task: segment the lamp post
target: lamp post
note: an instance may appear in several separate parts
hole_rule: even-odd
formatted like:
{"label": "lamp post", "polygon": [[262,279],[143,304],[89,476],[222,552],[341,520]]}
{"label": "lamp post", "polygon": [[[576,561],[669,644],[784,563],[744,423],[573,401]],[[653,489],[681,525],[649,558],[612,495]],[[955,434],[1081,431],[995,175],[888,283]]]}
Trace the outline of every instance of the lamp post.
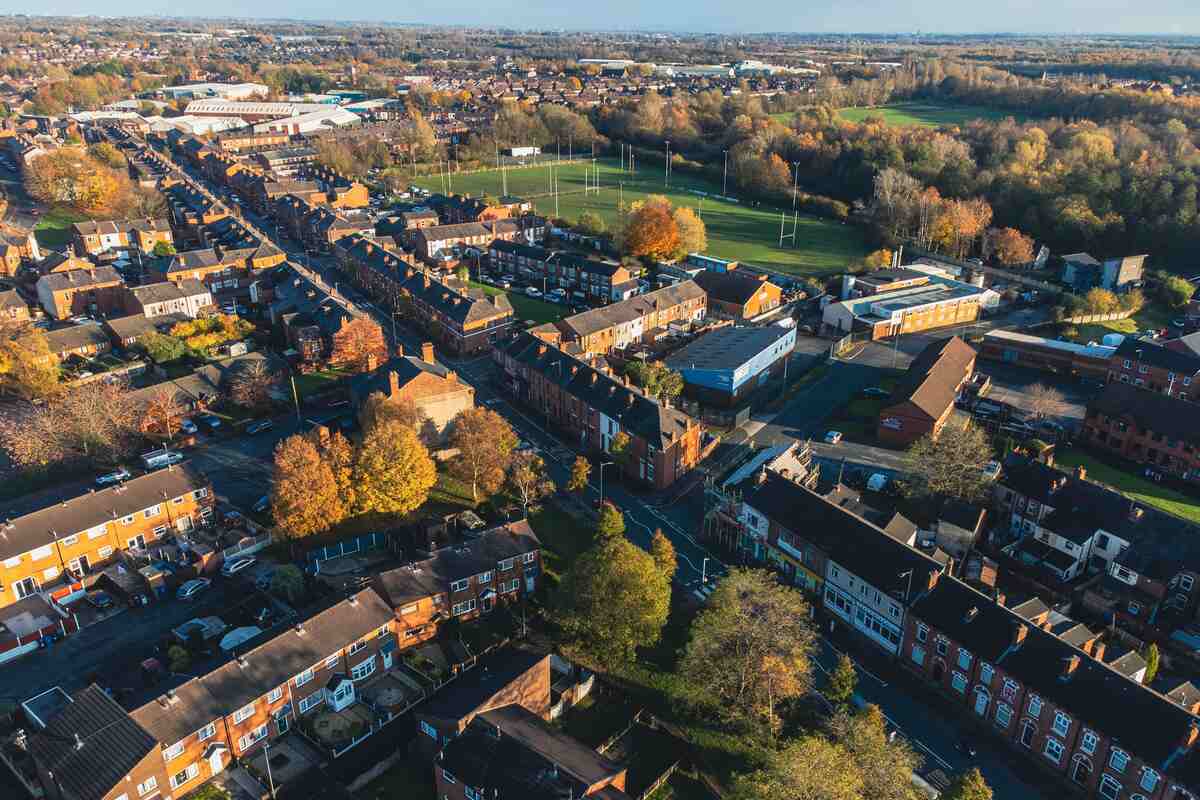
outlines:
{"label": "lamp post", "polygon": [[728,150],[724,150],[724,158],[723,181],[722,195],[727,196],[727,186],[728,164]]}
{"label": "lamp post", "polygon": [[703,586],[707,584],[707,574],[706,569],[709,558],[705,557],[702,562],[702,578],[701,585]]}
{"label": "lamp post", "polygon": [[914,570],[910,569],[903,572],[898,573],[898,577],[903,577],[907,576],[907,583],[904,601],[906,606],[908,604],[908,600],[911,589],[912,576]]}
{"label": "lamp post", "polygon": [[604,502],[604,468],[615,463],[611,461],[600,463],[599,477],[600,497],[600,505],[602,506]]}
{"label": "lamp post", "polygon": [[273,777],[269,760],[269,753],[270,741],[264,743],[264,758],[268,775],[271,797],[275,799],[276,793],[273,781]]}
{"label": "lamp post", "polygon": [[669,140],[665,140],[665,152],[664,175],[664,187],[669,185],[670,155],[669,145],[670,144]]}

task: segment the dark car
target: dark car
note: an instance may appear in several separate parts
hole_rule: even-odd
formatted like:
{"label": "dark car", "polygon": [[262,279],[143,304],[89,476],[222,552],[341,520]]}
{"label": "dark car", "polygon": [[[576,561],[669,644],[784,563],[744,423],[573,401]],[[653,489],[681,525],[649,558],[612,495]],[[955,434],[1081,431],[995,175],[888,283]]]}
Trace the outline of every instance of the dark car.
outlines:
{"label": "dark car", "polygon": [[101,590],[97,590],[86,593],[86,602],[90,605],[99,610],[105,610],[113,608],[116,604],[113,598],[108,592]]}
{"label": "dark car", "polygon": [[211,414],[197,415],[196,420],[210,430],[214,432],[222,426],[222,422],[220,418]]}
{"label": "dark car", "polygon": [[273,421],[268,419],[252,421],[246,428],[246,433],[252,435],[267,431],[273,428]]}

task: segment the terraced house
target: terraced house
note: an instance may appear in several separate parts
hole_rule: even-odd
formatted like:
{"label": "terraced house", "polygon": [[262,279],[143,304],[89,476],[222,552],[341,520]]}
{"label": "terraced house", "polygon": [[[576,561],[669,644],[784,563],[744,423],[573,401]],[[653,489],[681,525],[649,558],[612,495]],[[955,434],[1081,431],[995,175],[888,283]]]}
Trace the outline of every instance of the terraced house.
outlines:
{"label": "terraced house", "polygon": [[213,498],[209,479],[186,463],[136,477],[122,484],[99,489],[82,483],[19,498],[6,504],[7,519],[0,530],[0,605],[9,605],[21,599],[41,592],[65,603],[82,595],[84,578],[97,568],[115,561],[122,550],[142,550],[173,531],[187,531],[207,520],[212,514]]}
{"label": "terraced house", "polygon": [[570,355],[525,331],[495,346],[493,357],[503,372],[504,386],[523,404],[559,428],[584,448],[612,455],[614,442],[622,432],[630,439],[627,454],[615,459],[627,476],[659,489],[666,488],[691,470],[715,442],[709,440],[697,420],[642,393],[639,389]]}
{"label": "terraced house", "polygon": [[173,236],[168,219],[147,218],[127,221],[90,221],[75,223],[72,227],[72,238],[75,251],[80,255],[99,255],[110,251],[136,249],[145,254],[151,253],[157,244],[173,245]]}
{"label": "terraced house", "polygon": [[544,281],[546,289],[560,288],[581,292],[587,297],[609,303],[626,299],[636,292],[638,285],[627,268],[618,263],[588,258],[572,253],[556,251],[523,243],[497,240],[489,247],[489,261],[493,269],[534,282]]}
{"label": "terraced house", "polygon": [[227,768],[233,759],[246,757],[299,724],[303,718],[328,705],[343,708],[353,703],[358,689],[391,667],[397,649],[391,610],[373,590],[366,589],[233,656],[228,656],[198,676],[174,675],[167,687],[156,686],[149,697],[131,697],[123,708],[94,686],[79,693],[63,712],[47,721],[45,729],[32,735],[30,748],[48,795],[66,800],[113,800],[181,796]]}

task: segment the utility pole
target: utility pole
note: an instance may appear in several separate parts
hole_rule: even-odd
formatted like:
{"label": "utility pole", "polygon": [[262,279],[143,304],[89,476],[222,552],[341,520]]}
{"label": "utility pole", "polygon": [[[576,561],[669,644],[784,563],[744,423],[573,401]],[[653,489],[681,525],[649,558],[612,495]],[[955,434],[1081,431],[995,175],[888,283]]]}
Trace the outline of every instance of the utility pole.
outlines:
{"label": "utility pole", "polygon": [[727,187],[728,165],[728,151],[727,149],[723,151],[724,153],[724,163],[723,178],[722,195],[727,197]]}
{"label": "utility pole", "polygon": [[664,187],[669,186],[670,153],[669,147],[670,143],[669,140],[665,140],[666,156],[664,166]]}
{"label": "utility pole", "polygon": [[793,198],[793,211],[796,212],[798,188],[798,173],[799,161],[793,162],[794,170],[794,183],[792,200]]}

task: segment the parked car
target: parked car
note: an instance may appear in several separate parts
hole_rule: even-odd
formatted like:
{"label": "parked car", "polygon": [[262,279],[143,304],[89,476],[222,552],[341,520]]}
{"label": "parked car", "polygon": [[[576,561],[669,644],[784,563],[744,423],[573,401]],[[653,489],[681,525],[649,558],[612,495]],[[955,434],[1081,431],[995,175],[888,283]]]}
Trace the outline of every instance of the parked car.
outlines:
{"label": "parked car", "polygon": [[249,556],[241,556],[228,561],[221,567],[221,574],[226,577],[230,577],[258,562],[256,558]]}
{"label": "parked car", "polygon": [[150,452],[142,455],[141,460],[146,470],[153,470],[179,463],[184,460],[183,454],[176,451],[171,451],[163,449]]}
{"label": "parked car", "polygon": [[531,287],[526,287],[525,292],[527,296],[534,298],[542,298],[542,292],[538,289],[534,287],[530,286]]}
{"label": "parked car", "polygon": [[209,430],[214,432],[220,428],[222,424],[221,418],[211,414],[204,414],[197,417],[197,420]]}
{"label": "parked car", "polygon": [[268,419],[252,421],[246,428],[246,433],[252,435],[260,433],[269,430],[273,428],[273,421]]}
{"label": "parked car", "polygon": [[183,434],[194,435],[198,433],[198,426],[190,419],[183,419],[180,424],[180,429]]}
{"label": "parked car", "polygon": [[101,590],[96,590],[87,593],[85,597],[87,603],[95,608],[99,610],[105,610],[113,608],[116,604],[113,598],[108,592]]}
{"label": "parked car", "polygon": [[824,438],[825,443],[830,444],[839,444],[842,440],[842,432],[832,430],[827,432]]}
{"label": "parked car", "polygon": [[891,393],[881,387],[873,387],[868,387],[863,390],[863,394],[869,397],[889,397]]}
{"label": "parked car", "polygon": [[177,591],[176,595],[179,600],[190,600],[194,599],[209,588],[211,584],[211,580],[207,578],[197,578],[188,581],[181,585]]}
{"label": "parked car", "polygon": [[115,471],[100,476],[96,478],[95,483],[100,486],[105,486],[131,479],[131,475],[126,469],[122,468]]}

